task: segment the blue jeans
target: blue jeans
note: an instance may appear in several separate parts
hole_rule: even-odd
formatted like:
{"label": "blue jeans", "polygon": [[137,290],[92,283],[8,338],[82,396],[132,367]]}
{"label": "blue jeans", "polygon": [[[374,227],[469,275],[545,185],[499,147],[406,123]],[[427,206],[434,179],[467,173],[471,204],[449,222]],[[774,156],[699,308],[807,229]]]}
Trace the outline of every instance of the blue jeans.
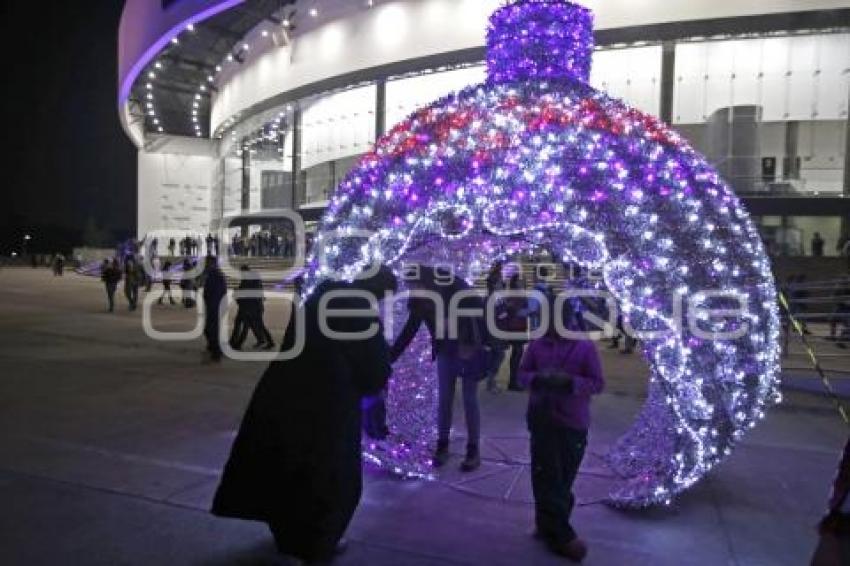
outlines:
{"label": "blue jeans", "polygon": [[[455,389],[457,380],[461,373],[462,363],[456,356],[448,354],[438,354],[437,358],[438,374],[438,422],[439,440],[446,443],[450,436]],[[480,411],[478,401],[478,381],[473,378],[461,378],[464,410],[466,421],[468,444],[478,445],[480,440]]]}

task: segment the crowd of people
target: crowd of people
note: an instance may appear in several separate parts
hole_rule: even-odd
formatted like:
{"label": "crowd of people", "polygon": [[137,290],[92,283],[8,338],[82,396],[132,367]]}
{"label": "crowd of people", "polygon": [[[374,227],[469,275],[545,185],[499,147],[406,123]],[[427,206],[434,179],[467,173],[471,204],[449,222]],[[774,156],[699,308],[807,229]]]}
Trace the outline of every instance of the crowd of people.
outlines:
{"label": "crowd of people", "polygon": [[248,236],[237,234],[233,236],[230,250],[232,255],[250,257],[277,257],[290,258],[296,256],[296,238],[293,230],[283,230],[281,234],[267,230],[262,230]]}
{"label": "crowd of people", "polygon": [[[570,523],[575,500],[571,492],[587,443],[591,398],[605,387],[599,357],[593,342],[564,338],[558,333],[555,318],[568,328],[579,329],[583,323],[574,303],[567,301],[555,317],[540,317],[541,300],[553,305],[556,294],[547,271],[538,269],[535,298],[499,297],[498,290],[522,288],[521,276],[513,272],[504,280],[501,265],[494,266],[488,278],[488,296],[470,293],[466,281],[421,264],[403,278],[409,291],[406,323],[392,344],[385,341],[383,332],[364,334],[364,330],[380,323],[377,311],[370,317],[347,315],[320,322],[320,303],[345,311],[368,309],[370,303],[359,294],[329,294],[342,290],[367,291],[380,299],[398,289],[397,277],[386,268],[353,282],[324,281],[301,306],[304,347],[294,359],[272,362],[257,385],[240,427],[212,507],[217,516],[267,522],[280,552],[313,563],[330,562],[339,550],[338,545],[359,502],[362,488],[361,431],[379,440],[390,434],[383,401],[395,362],[403,356],[421,326],[427,328],[438,375],[438,436],[432,459],[434,467],[446,466],[452,457],[449,451],[454,397],[459,382],[463,398],[467,447],[459,469],[468,473],[480,467],[481,416],[477,393],[482,382],[492,382],[511,348],[509,389],[530,393],[526,418],[530,436],[532,484],[535,501],[536,536],[558,555],[581,562],[588,550]],[[437,294],[447,306],[461,292],[458,309],[482,309],[486,301],[495,300],[499,327],[522,334],[547,324],[540,339],[502,343],[489,332],[483,316],[460,317],[455,335],[439,332],[442,314],[428,293]],[[333,330],[359,334],[351,340],[331,340],[322,324],[333,324]],[[294,316],[285,332],[284,350],[296,343]],[[240,337],[247,333],[250,323],[242,326]],[[215,300],[219,292],[214,290],[208,300]],[[254,332],[260,342],[263,330]],[[215,269],[212,257],[207,269]]]}
{"label": "crowd of people", "polygon": [[[146,269],[144,259],[131,252],[120,257],[104,259],[100,271],[107,298],[108,312],[114,312],[116,305],[115,297],[121,282],[129,311],[137,310],[141,291],[152,293],[156,284],[162,287],[156,304],[163,305],[167,301],[171,307],[178,304],[172,288],[176,284],[182,292],[178,303],[187,309],[195,308],[197,301],[197,293],[202,289],[205,305],[212,305],[206,312],[205,335],[207,339],[210,361],[220,362],[223,356],[219,342],[218,327],[219,316],[218,307],[227,293],[227,282],[215,256],[206,256],[202,270],[198,272],[198,261],[189,256],[185,257],[176,269],[170,260],[163,261],[158,257],[153,257]],[[258,274],[252,272],[248,264],[241,267],[236,301],[239,306],[229,345],[235,350],[241,350],[249,330],[253,333],[256,339],[255,349],[272,350],[276,345],[264,321],[264,298],[262,282]],[[247,292],[250,296],[241,296]]]}
{"label": "crowd of people", "polygon": [[[320,319],[320,303],[328,293],[343,290],[367,291],[380,298],[399,290],[397,278],[388,268],[354,282],[324,281],[300,307],[304,347],[292,360],[272,362],[255,389],[218,487],[212,510],[218,516],[267,522],[280,552],[313,563],[330,562],[339,551],[339,543],[359,503],[362,489],[361,434],[380,441],[392,433],[387,421],[386,392],[396,362],[405,354],[423,325],[430,335],[430,354],[437,367],[437,436],[431,461],[436,469],[445,466],[453,459],[450,450],[455,395],[460,384],[467,446],[458,468],[468,473],[481,467],[481,414],[478,394],[483,382],[491,392],[499,392],[498,375],[507,361],[507,390],[528,393],[526,424],[530,435],[531,481],[535,504],[535,536],[556,554],[578,562],[587,555],[587,547],[570,522],[575,500],[572,489],[587,446],[591,399],[605,388],[598,349],[592,342],[561,336],[558,327],[585,331],[584,313],[594,308],[575,298],[556,304],[558,289],[551,266],[536,265],[530,294],[502,292],[529,289],[520,268],[497,263],[486,276],[486,293],[474,294],[464,279],[422,264],[402,275],[411,296],[407,301],[407,319],[399,334],[388,344],[381,332],[343,342],[329,337]],[[207,255],[201,270],[194,258],[187,255],[177,267],[153,257],[153,273],[146,273],[141,259],[132,254],[104,262],[102,271],[110,312],[115,309],[115,294],[122,280],[129,309],[136,310],[140,291],[161,283],[160,303],[176,304],[171,285],[178,283],[183,307],[193,308],[200,289],[207,306],[204,332],[210,361],[223,359],[219,308],[227,293],[227,281],[214,255]],[[260,276],[247,265],[242,265],[236,302],[238,307],[228,345],[239,351],[252,332],[256,349],[273,350],[277,345],[264,321],[265,307]],[[458,309],[485,312],[485,303],[493,301],[497,329],[520,337],[502,341],[489,330],[483,316],[460,317],[456,335],[440,333],[442,315],[428,294],[437,295],[445,306],[462,293]],[[334,330],[355,334],[381,322],[376,311],[373,318],[353,315],[333,318]],[[344,294],[330,303],[334,309],[351,311],[370,307],[358,294]],[[625,352],[632,352],[637,344],[620,319],[610,347],[615,348],[625,339]],[[291,317],[282,343],[286,351],[296,342],[295,317]],[[787,285],[793,299],[800,299],[805,280],[796,277]],[[845,315],[849,289],[842,289],[838,315]],[[850,328],[844,320],[833,319],[833,336],[839,327]],[[552,316],[540,316],[545,301]]]}
{"label": "crowd of people", "polygon": [[[295,257],[297,251],[295,231],[289,227],[281,230],[262,229],[246,235],[240,231],[233,234],[229,242],[225,242],[229,255],[243,257],[271,257],[288,258]],[[190,257],[221,256],[222,244],[219,236],[211,233],[204,235],[186,235],[180,238],[170,237],[164,248],[160,247],[159,236],[153,235],[141,242],[135,242],[136,253],[143,251],[149,257],[157,257],[165,255],[172,258],[181,257]]]}

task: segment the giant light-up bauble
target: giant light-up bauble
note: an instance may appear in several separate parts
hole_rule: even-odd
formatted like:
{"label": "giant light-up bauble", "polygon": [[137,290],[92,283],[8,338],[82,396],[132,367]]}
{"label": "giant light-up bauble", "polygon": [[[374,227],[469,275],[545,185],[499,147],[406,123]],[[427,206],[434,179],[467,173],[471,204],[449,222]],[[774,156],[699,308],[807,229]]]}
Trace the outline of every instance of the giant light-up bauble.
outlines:
{"label": "giant light-up bauble", "polygon": [[[569,2],[524,0],[506,4],[492,15],[488,37],[488,80],[422,108],[381,138],[338,188],[325,215],[307,277],[307,290],[335,271],[350,278],[374,260],[396,265],[408,259],[453,265],[463,273],[479,272],[498,259],[543,245],[567,260],[604,271],[605,282],[637,330],[671,330],[677,294],[687,298],[701,291],[732,293],[746,305],[747,314],[733,319],[697,321],[704,329],[748,331],[735,340],[713,340],[698,336],[688,327],[643,341],[643,352],[651,370],[648,399],[632,427],[613,447],[607,460],[621,479],[611,492],[611,502],[627,507],[666,503],[696,482],[724,457],[778,395],[779,329],[774,281],[759,235],[737,197],[701,155],[661,122],[587,85],[593,48],[592,14]],[[381,446],[370,444],[366,451],[368,458],[405,475],[428,474],[428,445],[433,439],[435,378],[422,335],[397,367],[388,397],[393,438]]]}

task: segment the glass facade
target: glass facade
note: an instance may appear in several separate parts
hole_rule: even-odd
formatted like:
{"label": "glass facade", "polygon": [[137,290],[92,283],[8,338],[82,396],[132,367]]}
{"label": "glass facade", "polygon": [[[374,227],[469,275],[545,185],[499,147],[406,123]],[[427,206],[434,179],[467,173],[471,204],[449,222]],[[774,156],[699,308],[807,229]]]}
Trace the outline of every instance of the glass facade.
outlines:
{"label": "glass facade", "polygon": [[[850,33],[826,33],[738,39],[680,42],[675,47],[672,89],[672,124],[717,167],[739,194],[766,196],[789,195],[833,195],[845,192],[850,80]],[[320,211],[334,189],[361,156],[373,147],[378,127],[389,129],[418,108],[454,91],[484,81],[484,66],[475,64],[452,68],[433,69],[414,75],[387,78],[382,85],[367,84],[286,103],[238,124],[222,141],[220,158],[213,184],[213,227],[218,220],[280,208]],[[650,114],[661,115],[665,58],[661,44],[596,50],[591,84]],[[840,217],[763,216],[756,219],[772,249],[780,255],[811,254],[815,231],[824,240],[823,255],[834,255],[844,227]]]}
{"label": "glass facade", "polygon": [[681,43],[676,46],[673,123],[698,150],[707,155],[741,194],[805,194],[818,195],[842,193],[845,189],[848,101],[850,89],[850,34],[844,33],[815,34]]}

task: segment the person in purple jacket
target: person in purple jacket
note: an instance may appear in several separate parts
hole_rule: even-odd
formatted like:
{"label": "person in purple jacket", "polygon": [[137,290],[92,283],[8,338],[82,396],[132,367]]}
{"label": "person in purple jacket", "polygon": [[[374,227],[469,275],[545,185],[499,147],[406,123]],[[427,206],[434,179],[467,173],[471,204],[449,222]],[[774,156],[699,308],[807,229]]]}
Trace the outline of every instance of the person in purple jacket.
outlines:
{"label": "person in purple jacket", "polygon": [[[587,546],[577,535],[570,523],[570,518],[575,502],[572,488],[585,452],[590,421],[590,397],[603,392],[604,382],[599,355],[594,344],[590,341],[570,339],[559,335],[552,319],[547,335],[529,344],[520,364],[519,380],[530,392],[527,416],[530,439],[532,482],[535,505],[536,537],[545,542],[554,553],[580,563],[587,554]],[[573,314],[567,303],[563,312],[567,328],[575,327]]]}

